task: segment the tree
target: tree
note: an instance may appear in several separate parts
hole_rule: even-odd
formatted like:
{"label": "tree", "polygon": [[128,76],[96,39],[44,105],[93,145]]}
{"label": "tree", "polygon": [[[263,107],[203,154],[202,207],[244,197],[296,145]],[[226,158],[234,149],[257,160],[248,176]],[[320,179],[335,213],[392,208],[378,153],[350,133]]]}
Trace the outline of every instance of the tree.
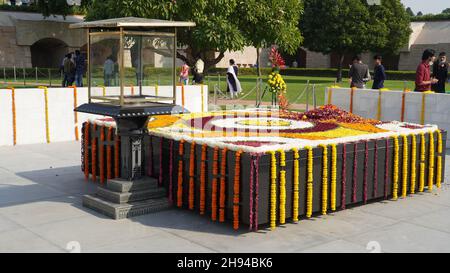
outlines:
{"label": "tree", "polygon": [[283,51],[289,53],[294,53],[298,48],[302,41],[302,37],[298,26],[298,22],[303,9],[301,1],[297,0],[247,0],[241,2],[237,10],[237,14],[241,14],[238,18],[241,30],[246,38],[246,44],[255,47],[257,52],[257,56],[258,76],[261,76],[260,67],[260,48],[269,47],[276,44]]}
{"label": "tree", "polygon": [[420,11],[419,11],[416,16],[423,16],[423,13]]}
{"label": "tree", "polygon": [[381,5],[375,5],[369,6],[365,0],[305,0],[305,11],[300,23],[301,29],[305,39],[305,47],[310,50],[328,54],[334,52],[339,56],[339,62],[337,80],[342,81],[342,62],[346,54],[357,54],[367,51],[390,52],[394,52],[407,43],[411,31],[409,25],[409,18],[403,6],[399,0],[385,0],[381,1]]}
{"label": "tree", "polygon": [[46,17],[50,16],[51,15],[61,15],[65,16],[69,14],[73,13],[77,11],[81,12],[85,11],[85,8],[90,4],[92,0],[82,0],[81,3],[81,7],[74,6],[70,6],[67,4],[67,0],[37,0],[37,7],[40,12]]}
{"label": "tree", "polygon": [[450,8],[447,8],[443,10],[442,13],[443,14],[450,14]]}
{"label": "tree", "polygon": [[414,17],[415,15],[411,8],[409,7],[407,7],[406,11],[409,16]]}

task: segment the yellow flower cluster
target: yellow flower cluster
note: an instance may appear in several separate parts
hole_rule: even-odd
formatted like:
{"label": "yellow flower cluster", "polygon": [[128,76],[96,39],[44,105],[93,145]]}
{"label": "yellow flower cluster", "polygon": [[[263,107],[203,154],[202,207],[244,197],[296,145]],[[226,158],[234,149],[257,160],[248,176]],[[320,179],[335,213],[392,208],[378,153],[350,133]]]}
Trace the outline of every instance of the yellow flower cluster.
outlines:
{"label": "yellow flower cluster", "polygon": [[425,135],[422,131],[421,136],[421,147],[420,164],[420,168],[419,187],[419,192],[423,192],[424,191],[425,175]]}
{"label": "yellow flower cluster", "polygon": [[441,188],[442,176],[442,157],[443,147],[442,134],[440,130],[437,130],[438,140],[438,152],[437,163],[436,186],[439,188]]}
{"label": "yellow flower cluster", "polygon": [[312,216],[313,196],[313,151],[312,147],[308,146],[304,148],[306,148],[308,152],[308,163],[307,161],[308,166],[307,170],[308,174],[307,183],[307,200],[306,217],[309,218]]}
{"label": "yellow flower cluster", "polygon": [[298,208],[299,200],[299,154],[298,149],[294,148],[293,150],[292,148],[294,155],[294,171],[293,184],[294,189],[293,198],[293,220],[294,222],[298,222],[298,217],[299,211],[298,213],[299,207]]}
{"label": "yellow flower cluster", "polygon": [[434,164],[435,158],[434,139],[434,133],[432,132],[430,132],[429,147],[429,163],[428,182],[428,189],[430,192],[433,188],[434,176]]}
{"label": "yellow flower cluster", "polygon": [[332,161],[331,180],[331,210],[334,211],[336,210],[336,188],[337,160],[337,148],[336,144],[331,144],[332,150]]}
{"label": "yellow flower cluster", "polygon": [[411,158],[411,186],[410,193],[413,194],[415,193],[416,179],[416,158],[417,150],[416,135],[412,134],[411,135],[412,139]]}
{"label": "yellow flower cluster", "polygon": [[270,230],[274,230],[276,226],[276,204],[277,198],[276,194],[277,194],[276,190],[277,170],[277,164],[276,155],[274,151],[270,151],[271,157],[271,195],[270,218]]}
{"label": "yellow flower cluster", "polygon": [[285,224],[285,218],[286,194],[286,172],[285,168],[286,164],[285,157],[285,153],[283,150],[279,150],[280,158],[280,168],[281,166],[280,175],[280,210],[279,217],[280,224]]}
{"label": "yellow flower cluster", "polygon": [[270,88],[270,92],[275,93],[286,93],[287,87],[286,83],[285,82],[280,74],[276,72],[272,72],[268,77],[268,83]]}
{"label": "yellow flower cluster", "polygon": [[322,215],[326,215],[327,211],[328,195],[328,149],[327,145],[320,145],[323,149],[323,163],[322,182]]}
{"label": "yellow flower cluster", "polygon": [[402,197],[405,198],[406,198],[407,193],[408,171],[408,139],[406,135],[402,135],[403,141],[403,165],[402,184]]}
{"label": "yellow flower cluster", "polygon": [[398,198],[398,189],[399,169],[399,141],[397,136],[394,136],[394,161],[393,180],[393,200],[397,200]]}

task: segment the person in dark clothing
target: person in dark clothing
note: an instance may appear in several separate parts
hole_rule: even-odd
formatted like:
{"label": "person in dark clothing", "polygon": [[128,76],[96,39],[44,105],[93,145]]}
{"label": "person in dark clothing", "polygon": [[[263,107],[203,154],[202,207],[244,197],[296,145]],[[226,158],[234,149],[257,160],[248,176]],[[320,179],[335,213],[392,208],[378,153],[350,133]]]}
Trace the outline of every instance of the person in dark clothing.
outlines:
{"label": "person in dark clothing", "polygon": [[227,92],[229,92],[232,99],[238,96],[239,92],[241,92],[241,87],[240,82],[237,77],[238,73],[238,68],[235,64],[235,61],[231,58],[229,62],[230,65],[227,71]]}
{"label": "person in dark clothing", "polygon": [[374,74],[374,81],[372,87],[372,89],[379,89],[384,88],[384,82],[386,79],[385,69],[383,65],[382,64],[382,59],[381,55],[378,55],[374,56],[375,63]]}
{"label": "person in dark clothing", "polygon": [[441,52],[438,59],[433,65],[433,77],[437,79],[438,81],[437,83],[432,85],[432,89],[437,93],[445,93],[445,85],[447,81],[448,77],[448,71],[449,65],[446,58],[446,54],[445,52]]}
{"label": "person in dark clothing", "polygon": [[75,83],[77,87],[82,87],[83,85],[83,77],[85,66],[85,60],[80,51],[76,49],[75,54]]}
{"label": "person in dark clothing", "polygon": [[64,76],[63,83],[63,87],[71,86],[72,85],[74,81],[75,71],[75,64],[72,58],[72,53],[68,53],[70,54],[67,54],[65,60],[64,58],[63,69]]}
{"label": "person in dark clothing", "polygon": [[435,51],[431,49],[426,49],[423,53],[422,57],[422,61],[418,66],[416,71],[415,90],[415,91],[420,92],[428,91],[432,89],[431,88],[432,84],[434,84],[438,82],[438,80],[430,76],[430,63],[434,62],[435,56]]}
{"label": "person in dark clothing", "polygon": [[353,64],[350,68],[349,75],[350,79],[349,80],[351,84],[351,87],[364,88],[365,88],[365,83],[369,81],[370,79],[370,75],[369,70],[367,65],[362,63],[359,55],[357,55],[353,57]]}

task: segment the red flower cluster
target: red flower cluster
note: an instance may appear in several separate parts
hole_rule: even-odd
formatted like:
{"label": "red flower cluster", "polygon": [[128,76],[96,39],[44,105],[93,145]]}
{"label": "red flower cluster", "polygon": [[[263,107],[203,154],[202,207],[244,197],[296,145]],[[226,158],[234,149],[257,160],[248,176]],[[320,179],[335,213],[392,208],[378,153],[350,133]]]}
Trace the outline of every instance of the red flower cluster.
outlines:
{"label": "red flower cluster", "polygon": [[366,119],[357,115],[348,112],[332,104],[321,106],[316,109],[305,112],[301,114],[303,120],[326,121],[333,121],[347,123],[363,123],[378,124],[380,121],[370,119]]}

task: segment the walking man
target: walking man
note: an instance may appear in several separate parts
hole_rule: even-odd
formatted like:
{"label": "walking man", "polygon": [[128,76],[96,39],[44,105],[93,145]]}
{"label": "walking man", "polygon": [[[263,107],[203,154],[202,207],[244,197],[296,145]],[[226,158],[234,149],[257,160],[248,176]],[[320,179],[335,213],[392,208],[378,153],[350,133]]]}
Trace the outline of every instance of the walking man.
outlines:
{"label": "walking man", "polygon": [[353,64],[350,69],[349,74],[350,87],[362,88],[363,90],[365,87],[365,83],[369,81],[370,80],[370,76],[369,69],[367,65],[362,63],[361,58],[359,55],[355,55],[352,60]]}
{"label": "walking man", "polygon": [[384,82],[386,79],[385,69],[383,65],[382,64],[382,59],[381,55],[376,55],[374,58],[375,62],[374,75],[374,79],[372,87],[372,89],[379,89],[384,88]]}

